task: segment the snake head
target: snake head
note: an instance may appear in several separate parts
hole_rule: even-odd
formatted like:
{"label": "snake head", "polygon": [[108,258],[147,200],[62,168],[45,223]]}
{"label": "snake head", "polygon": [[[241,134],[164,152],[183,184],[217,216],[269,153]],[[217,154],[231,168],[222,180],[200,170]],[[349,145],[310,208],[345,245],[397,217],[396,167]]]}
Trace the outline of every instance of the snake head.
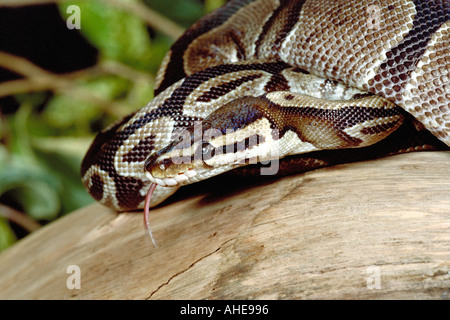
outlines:
{"label": "snake head", "polygon": [[269,121],[263,117],[259,108],[253,108],[253,104],[261,102],[252,97],[246,97],[232,102],[217,110],[201,122],[196,122],[193,126],[188,128],[167,146],[148,157],[145,163],[146,177],[157,184],[165,186],[173,186],[181,184],[188,184],[206,179],[241,166],[276,157],[272,155],[274,149],[273,144],[276,139],[272,135],[273,130]]}
{"label": "snake head", "polygon": [[213,148],[208,142],[195,142],[191,145],[181,138],[170,143],[168,146],[152,154],[145,162],[145,170],[148,178],[152,181],[159,185],[172,186],[189,183],[197,176],[199,169],[210,167],[205,161],[209,158],[202,156],[208,152],[213,155]]}
{"label": "snake head", "polygon": [[[198,179],[199,172],[206,171],[210,167],[207,163],[207,158],[202,157],[202,153],[206,153],[213,149],[212,147],[204,147],[202,151],[201,145],[210,146],[210,144],[205,142],[200,144],[200,148],[197,143],[188,148],[178,148],[176,143],[171,143],[170,145],[149,157],[145,163],[145,168],[148,179],[159,185],[168,186],[172,186],[191,183],[203,179]],[[187,151],[192,155],[184,155]]]}

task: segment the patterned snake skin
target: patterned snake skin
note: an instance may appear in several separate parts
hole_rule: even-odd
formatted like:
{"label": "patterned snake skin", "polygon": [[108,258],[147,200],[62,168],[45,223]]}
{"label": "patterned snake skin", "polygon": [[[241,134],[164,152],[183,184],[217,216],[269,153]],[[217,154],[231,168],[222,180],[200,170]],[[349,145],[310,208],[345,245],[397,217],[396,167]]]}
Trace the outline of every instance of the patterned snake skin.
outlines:
{"label": "patterned snake skin", "polygon": [[231,0],[225,6],[206,16],[186,31],[167,54],[158,73],[155,99],[142,109],[106,129],[97,136],[86,155],[81,167],[82,181],[92,196],[102,204],[120,211],[143,208],[146,195],[153,182],[157,184],[152,199],[152,205],[158,204],[176,191],[179,186],[201,180],[249,164],[249,170],[257,168],[252,159],[267,160],[280,159],[278,173],[298,172],[336,163],[358,160],[406,151],[446,149],[450,144],[450,0]]}

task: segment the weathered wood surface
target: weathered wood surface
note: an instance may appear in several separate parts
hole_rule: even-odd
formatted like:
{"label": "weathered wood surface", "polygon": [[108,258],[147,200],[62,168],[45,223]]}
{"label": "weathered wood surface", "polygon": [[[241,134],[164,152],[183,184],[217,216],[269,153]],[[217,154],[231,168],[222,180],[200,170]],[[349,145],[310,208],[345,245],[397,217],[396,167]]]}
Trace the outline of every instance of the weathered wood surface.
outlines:
{"label": "weathered wood surface", "polygon": [[[267,182],[226,184],[222,178],[185,188],[168,203],[151,212],[151,226],[159,247],[155,248],[145,236],[141,213],[117,214],[99,205],[93,205],[73,213],[27,237],[0,255],[0,299],[261,299],[449,299],[450,293],[450,152],[430,152],[400,155],[378,160],[336,166]],[[81,289],[67,289],[68,265],[78,265],[81,271]]]}

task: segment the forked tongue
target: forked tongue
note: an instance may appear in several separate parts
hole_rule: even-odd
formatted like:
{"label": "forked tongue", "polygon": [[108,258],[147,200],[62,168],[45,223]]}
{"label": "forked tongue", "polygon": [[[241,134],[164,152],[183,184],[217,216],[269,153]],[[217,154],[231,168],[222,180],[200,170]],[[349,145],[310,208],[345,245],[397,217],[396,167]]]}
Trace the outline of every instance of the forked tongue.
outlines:
{"label": "forked tongue", "polygon": [[149,236],[154,246],[157,247],[157,245],[154,239],[150,228],[149,221],[149,209],[152,195],[157,185],[154,183],[152,183],[149,188],[148,192],[145,199],[144,208],[144,220],[145,234]]}

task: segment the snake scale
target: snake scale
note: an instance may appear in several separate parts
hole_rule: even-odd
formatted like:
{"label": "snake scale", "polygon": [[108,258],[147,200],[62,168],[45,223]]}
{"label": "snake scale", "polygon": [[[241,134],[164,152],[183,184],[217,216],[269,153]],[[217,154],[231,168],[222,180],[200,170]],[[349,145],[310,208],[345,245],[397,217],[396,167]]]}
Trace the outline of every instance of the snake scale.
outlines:
{"label": "snake scale", "polygon": [[156,78],[155,97],[149,104],[98,134],[83,160],[81,171],[83,184],[97,201],[118,211],[142,209],[151,187],[153,205],[160,203],[176,191],[180,186],[205,179],[230,170],[244,168],[262,173],[277,161],[275,173],[297,172],[333,164],[416,150],[447,149],[450,144],[450,0],[231,0],[190,27],[173,45],[165,57]]}

